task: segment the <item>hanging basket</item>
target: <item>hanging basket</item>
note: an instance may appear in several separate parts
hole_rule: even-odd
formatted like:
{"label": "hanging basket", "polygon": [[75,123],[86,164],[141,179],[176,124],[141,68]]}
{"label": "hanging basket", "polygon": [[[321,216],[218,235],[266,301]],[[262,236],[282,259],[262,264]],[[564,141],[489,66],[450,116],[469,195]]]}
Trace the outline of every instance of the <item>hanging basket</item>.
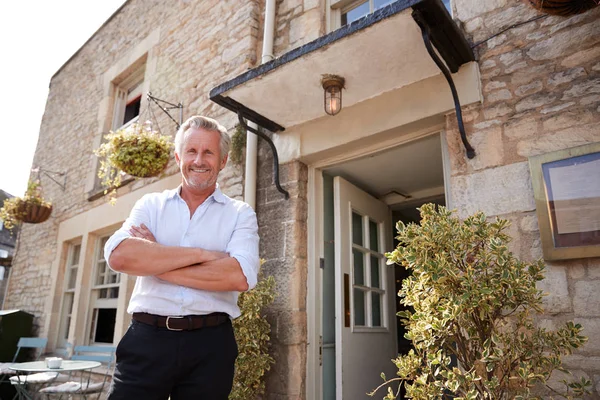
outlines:
{"label": "hanging basket", "polygon": [[600,4],[599,0],[526,0],[535,8],[540,11],[548,14],[562,16],[570,16],[582,13],[596,7]]}
{"label": "hanging basket", "polygon": [[52,210],[52,206],[34,203],[19,199],[17,206],[17,211],[16,218],[23,222],[35,224],[44,222],[50,217]]}
{"label": "hanging basket", "polygon": [[152,129],[151,122],[144,125],[134,124],[106,135],[106,141],[94,153],[101,158],[101,166],[97,175],[102,179],[102,185],[106,188],[105,193],[112,189],[111,202],[116,199],[115,190],[121,185],[124,174],[138,178],[145,178],[159,176],[167,167],[173,145],[170,136],[161,134]]}

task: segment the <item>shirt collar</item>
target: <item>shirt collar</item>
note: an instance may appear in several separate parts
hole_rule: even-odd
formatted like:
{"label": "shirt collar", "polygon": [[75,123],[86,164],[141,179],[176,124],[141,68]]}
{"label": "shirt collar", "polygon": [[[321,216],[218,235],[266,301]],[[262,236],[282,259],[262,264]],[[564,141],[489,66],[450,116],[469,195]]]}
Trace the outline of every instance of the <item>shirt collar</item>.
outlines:
{"label": "shirt collar", "polygon": [[[211,197],[213,197],[215,201],[216,201],[223,204],[227,201],[225,196],[220,189],[219,185],[217,182],[215,190],[207,199],[207,200]],[[180,194],[182,186],[181,183],[177,188],[170,190],[167,198],[170,199],[177,197],[181,198]]]}

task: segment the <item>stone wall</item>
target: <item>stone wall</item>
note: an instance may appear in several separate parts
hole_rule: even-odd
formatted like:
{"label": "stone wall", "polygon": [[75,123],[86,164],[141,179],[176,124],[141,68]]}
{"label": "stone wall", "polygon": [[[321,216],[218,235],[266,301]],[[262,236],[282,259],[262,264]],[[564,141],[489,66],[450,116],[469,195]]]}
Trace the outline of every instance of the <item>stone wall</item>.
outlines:
{"label": "stone wall", "polygon": [[265,276],[273,275],[276,279],[276,296],[274,304],[270,306],[267,313],[272,329],[271,353],[275,359],[275,364],[267,376],[267,398],[274,400],[293,400],[305,398],[307,327],[306,302],[307,285],[307,167],[299,162],[291,162],[280,166],[280,181],[284,189],[290,193],[290,197],[287,201],[274,185],[273,176],[273,161],[271,152],[264,141],[259,139],[259,167],[257,187],[257,203],[256,207],[261,241],[261,256],[265,261],[262,270]]}
{"label": "stone wall", "polygon": [[278,0],[276,10],[275,35],[274,50],[275,56],[279,56],[293,49],[316,39],[326,33],[325,30],[325,13],[324,15],[325,0]]}
{"label": "stone wall", "polygon": [[[480,209],[490,216],[500,216],[511,221],[512,250],[524,260],[542,258],[540,236],[527,157],[600,141],[600,8],[569,18],[548,16],[507,31],[487,41],[489,37],[516,23],[526,21],[541,15],[524,2],[516,0],[455,0],[456,15],[464,25],[472,43],[485,42],[475,48],[481,69],[484,103],[463,109],[467,135],[478,155],[471,161],[465,157],[457,128],[456,116],[452,114],[446,118],[452,170],[451,182],[453,205],[463,217]],[[546,278],[540,287],[549,294],[544,301],[547,310],[542,319],[545,326],[552,327],[570,319],[582,323],[590,340],[587,345],[566,360],[564,364],[578,376],[585,376],[593,381],[596,396],[600,395],[600,305],[597,294],[600,289],[600,258],[547,262]]]}
{"label": "stone wall", "polygon": [[[92,173],[93,143],[103,133],[99,121],[102,110],[102,100],[110,89],[102,78],[108,69],[157,29],[161,30],[158,43],[151,51],[153,73],[149,88],[156,97],[175,103],[184,103],[184,119],[197,113],[216,117],[230,129],[236,124],[235,116],[208,100],[208,92],[216,85],[241,73],[255,64],[262,7],[260,1],[216,0],[173,2],[129,0],[120,11],[104,24],[72,58],[53,76],[33,164],[52,171],[64,171],[67,175],[66,191],[47,179],[42,179],[45,196],[54,202],[54,210],[51,219],[40,225],[23,225],[19,239],[19,250],[15,257],[5,307],[22,309],[35,315],[34,325],[37,333],[43,335],[45,303],[51,298],[39,293],[49,294],[52,282],[50,276],[51,266],[57,256],[57,231],[59,223],[105,202],[105,197],[89,202],[85,184]],[[230,165],[222,172],[220,182],[225,193],[240,198],[243,194],[242,181],[243,169],[239,166]],[[135,181],[119,191],[122,195],[154,181],[155,178]],[[174,125],[156,109],[163,133],[175,133]],[[177,174],[177,166],[172,160],[166,175]],[[107,119],[113,112],[109,105],[104,105]]]}

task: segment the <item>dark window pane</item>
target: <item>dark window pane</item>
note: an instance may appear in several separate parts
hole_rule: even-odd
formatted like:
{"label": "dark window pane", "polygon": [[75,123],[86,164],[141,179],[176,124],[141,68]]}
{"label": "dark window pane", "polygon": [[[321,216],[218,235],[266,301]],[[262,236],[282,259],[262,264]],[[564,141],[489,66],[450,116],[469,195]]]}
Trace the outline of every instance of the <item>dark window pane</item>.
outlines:
{"label": "dark window pane", "polygon": [[370,245],[370,249],[375,251],[379,251],[379,246],[378,227],[376,222],[369,220]]}
{"label": "dark window pane", "polygon": [[381,320],[381,300],[382,298],[380,294],[375,292],[372,292],[372,317],[373,325],[374,327],[378,327],[382,326]]}
{"label": "dark window pane", "polygon": [[365,296],[363,291],[359,289],[354,289],[354,324],[357,326],[365,326]]}
{"label": "dark window pane", "polygon": [[355,21],[366,15],[370,13],[369,5],[369,1],[366,1],[358,6],[342,14],[341,19],[341,25],[344,26],[350,24]]}
{"label": "dark window pane", "polygon": [[138,97],[138,98],[132,101],[126,105],[124,119],[123,124],[125,124],[140,114],[141,98],[142,97]]}
{"label": "dark window pane", "polygon": [[363,223],[362,216],[354,212],[352,214],[352,243],[362,246],[363,244]]}
{"label": "dark window pane", "polygon": [[380,262],[379,258],[374,256],[370,256],[371,263],[370,267],[371,273],[371,287],[377,288],[381,288],[380,279]]}
{"label": "dark window pane", "polygon": [[356,249],[353,249],[353,255],[354,277],[354,285],[364,285],[365,281],[364,276],[364,263],[365,265],[364,257],[364,253],[363,253]]}
{"label": "dark window pane", "polygon": [[116,317],[116,309],[97,309],[97,321],[96,325],[94,338],[94,342],[101,343],[113,343],[114,332]]}

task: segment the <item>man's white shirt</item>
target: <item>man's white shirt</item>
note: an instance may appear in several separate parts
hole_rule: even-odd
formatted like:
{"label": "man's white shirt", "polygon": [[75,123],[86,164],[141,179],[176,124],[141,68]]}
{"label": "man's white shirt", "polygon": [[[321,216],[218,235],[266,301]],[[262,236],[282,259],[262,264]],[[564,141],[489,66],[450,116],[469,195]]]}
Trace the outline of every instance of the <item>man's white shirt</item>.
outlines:
{"label": "man's white shirt", "polygon": [[[191,218],[189,208],[180,195],[180,188],[145,195],[137,202],[122,227],[109,238],[104,249],[105,260],[109,260],[111,252],[124,240],[133,236],[129,233],[130,227],[145,224],[152,233],[158,243],[169,246],[192,247],[201,248],[205,250],[225,252],[238,261],[245,276],[250,289],[256,285],[260,262],[258,254],[259,241],[256,214],[248,204],[230,198],[223,194],[218,187],[196,210]],[[167,316],[194,315],[208,314],[214,312],[226,312],[234,319],[241,314],[237,304],[238,292],[215,292],[183,287],[152,276],[138,276],[128,308],[128,313],[141,312]]]}

